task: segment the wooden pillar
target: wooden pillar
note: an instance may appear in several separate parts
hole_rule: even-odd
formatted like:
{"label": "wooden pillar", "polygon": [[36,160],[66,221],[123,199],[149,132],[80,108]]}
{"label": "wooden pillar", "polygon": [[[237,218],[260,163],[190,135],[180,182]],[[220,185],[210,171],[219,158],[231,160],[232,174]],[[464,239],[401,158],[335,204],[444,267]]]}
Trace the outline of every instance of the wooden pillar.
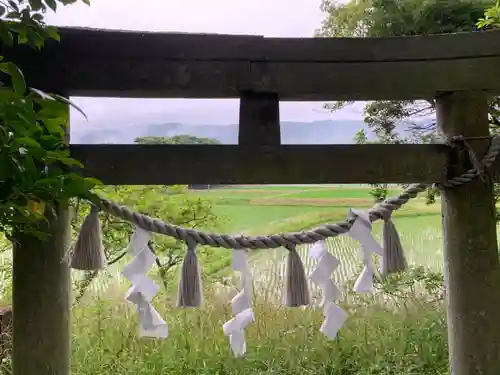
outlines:
{"label": "wooden pillar", "polygon": [[279,98],[277,94],[271,93],[259,93],[245,92],[241,94],[240,101],[239,131],[238,144],[245,146],[277,145],[281,144],[279,112]]}
{"label": "wooden pillar", "polygon": [[[39,230],[47,234],[47,238],[43,240],[24,234],[17,234],[13,246],[13,344],[12,353],[13,375],[70,375],[70,354],[71,280],[67,254],[69,249],[71,238],[71,217],[68,202],[59,202],[55,210],[45,209],[46,221],[40,221]],[[69,124],[69,107],[66,120]],[[66,140],[69,144],[69,131]]]}
{"label": "wooden pillar", "polygon": [[[448,324],[450,356],[450,367],[452,375],[498,375],[500,371],[500,298],[499,256],[497,246],[495,211],[492,182],[488,177],[483,183],[480,179],[457,188],[445,189],[442,195],[443,225],[445,258],[445,271],[448,281]],[[457,92],[445,94],[437,98],[437,119],[439,132],[448,138],[459,135],[466,137],[484,136],[489,135],[487,97],[484,92]],[[464,161],[468,160],[466,151],[455,154],[457,163],[453,163],[449,171],[451,175],[456,175],[469,166]],[[470,143],[481,160],[488,146],[488,140],[471,140]]]}
{"label": "wooden pillar", "polygon": [[70,239],[70,214],[67,206],[61,205],[55,213],[46,212],[46,217],[50,220],[40,229],[51,235],[46,241],[24,235],[17,236],[14,246],[13,269],[13,375],[68,375],[70,360],[70,271],[65,257]]}

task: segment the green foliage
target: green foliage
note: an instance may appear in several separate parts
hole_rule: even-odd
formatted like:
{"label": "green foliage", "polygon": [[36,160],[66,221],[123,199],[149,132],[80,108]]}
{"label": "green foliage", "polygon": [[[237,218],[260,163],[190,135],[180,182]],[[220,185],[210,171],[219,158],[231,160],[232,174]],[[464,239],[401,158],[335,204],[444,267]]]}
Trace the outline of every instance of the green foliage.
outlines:
{"label": "green foliage", "polygon": [[445,291],[444,282],[444,278],[442,274],[427,270],[421,265],[416,267],[411,267],[405,272],[388,275],[384,280],[376,285],[379,290],[386,294],[396,298],[401,301],[407,302],[418,296],[424,296],[434,301],[443,300]]}
{"label": "green foliage", "polygon": [[485,9],[495,3],[490,0],[360,0],[352,0],[345,2],[341,2],[334,0],[323,0],[321,8],[327,15],[317,33],[320,36],[368,37],[385,36],[401,36],[433,34],[477,30],[476,22],[483,14]]}
{"label": "green foliage", "polygon": [[477,23],[477,27],[481,29],[490,28],[496,28],[500,27],[500,1],[496,1],[495,5],[491,7],[486,9],[484,13],[484,17],[479,18]]}
{"label": "green foliage", "polygon": [[[208,198],[204,198],[188,193],[185,186],[171,186],[167,187],[155,186],[108,186],[95,189],[99,194],[126,206],[131,207],[138,212],[153,217],[160,218],[172,224],[192,228],[215,228],[219,223],[217,217],[214,213],[212,201]],[[125,223],[105,213],[102,213],[102,224],[105,235],[104,244],[107,250],[112,253],[121,252],[127,244],[133,229],[129,223]],[[162,235],[154,235],[154,242],[155,251],[164,258],[169,266],[176,266],[182,258],[185,247],[184,244],[170,237]]]}
{"label": "green foliage", "polygon": [[[111,200],[132,208],[139,213],[164,220],[175,225],[191,228],[213,229],[218,227],[221,221],[214,212],[212,200],[208,198],[203,198],[189,193],[185,186],[100,186],[93,189],[96,193]],[[123,221],[107,213],[101,212],[100,217],[103,234],[103,243],[110,265],[122,259],[126,253],[125,249],[135,228],[129,222]],[[167,236],[154,234],[152,244],[153,249],[160,259],[160,274],[164,283],[168,284],[170,280],[170,272],[183,261],[186,248],[186,244]],[[92,282],[98,275],[93,272],[87,272],[81,280],[76,281],[75,286],[77,297],[75,303],[78,303]],[[72,223],[73,231],[73,237],[76,237],[83,221],[91,209],[86,205],[78,205],[78,214]],[[198,251],[200,257],[209,256],[214,250],[206,247],[201,247]]]}
{"label": "green foliage", "polygon": [[136,143],[141,144],[201,144],[220,144],[220,142],[214,138],[198,137],[185,134],[169,137],[149,136],[141,137],[137,137],[135,140]]}
{"label": "green foliage", "polygon": [[[137,336],[137,322],[128,306],[106,295],[92,300],[73,309],[74,337],[72,375],[107,373],[111,375],[198,374],[251,374],[390,375],[432,375],[449,373],[446,320],[440,293],[443,291],[442,276],[419,269],[413,269],[388,281],[387,292],[379,289],[377,294],[360,299],[358,294],[346,293],[342,308],[349,312],[349,317],[336,340],[328,340],[318,331],[324,317],[319,308],[295,309],[280,307],[281,291],[266,298],[262,292],[256,294],[254,304],[255,314],[260,318],[246,328],[247,350],[244,360],[232,358],[228,338],[221,333],[220,325],[232,317],[231,309],[227,302],[234,284],[230,281],[230,289],[218,287],[216,292],[205,286],[206,304],[204,309],[172,309],[175,295],[163,294],[154,303],[162,317],[167,317],[170,331],[169,340],[148,342]],[[435,292],[437,298],[426,294],[425,289]],[[399,293],[401,287],[405,293]]]}
{"label": "green foliage", "polygon": [[[468,31],[476,31],[478,27],[477,21],[493,3],[491,0],[353,0],[343,3],[332,0],[323,0],[322,8],[328,14],[317,34],[321,36],[339,36],[380,37],[422,35]],[[380,143],[431,143],[436,141],[435,123],[428,120],[436,112],[434,99],[426,100],[387,100],[368,102],[364,109],[364,120],[379,138]],[[500,102],[498,98],[490,99],[489,116],[493,132],[497,131],[500,121]],[[411,138],[405,138],[395,132],[396,125],[404,125],[413,133]],[[488,9],[485,16],[490,26],[494,25],[495,14],[500,8]],[[433,203],[439,192],[435,189],[429,189],[426,194],[428,203]],[[337,110],[352,102],[338,102],[326,105],[326,109]],[[376,199],[384,198],[384,190],[375,185],[372,193]]]}
{"label": "green foliage", "polygon": [[[37,230],[39,220],[44,220],[45,209],[53,209],[57,202],[65,201],[72,197],[85,197],[98,181],[81,177],[75,169],[83,167],[77,160],[71,158],[66,143],[66,136],[68,125],[68,117],[67,104],[72,105],[65,97],[45,93],[35,88],[29,88],[20,69],[13,62],[7,61],[0,55],[0,70],[3,74],[0,83],[0,142],[2,146],[0,153],[0,229],[10,239],[14,231],[27,232],[39,236],[44,235]],[[76,1],[64,1],[18,0],[16,1],[0,1],[0,37],[4,48],[16,44],[26,44],[35,49],[40,49],[47,38],[58,39],[56,28],[45,25],[42,14],[48,7],[55,10],[58,3],[65,5]]]}
{"label": "green foliage", "polygon": [[430,0],[418,1],[408,0],[404,1],[398,0],[373,0],[371,20],[368,30],[369,36],[397,36],[424,35],[465,31],[472,31],[476,29],[476,21],[483,14],[485,6],[490,2],[479,0]]}
{"label": "green foliage", "polygon": [[[334,0],[323,0],[322,8],[327,14],[322,26],[316,33],[320,36],[346,36],[353,37],[406,36],[456,32],[461,31],[477,31],[476,20],[482,16],[486,8],[492,5],[492,0],[383,0],[353,0],[341,3]],[[434,99],[428,100],[397,100],[369,102],[364,109],[365,122],[378,134],[393,132],[397,123],[405,123],[419,135],[435,130],[433,126],[426,127],[417,119],[434,114]],[[337,110],[353,102],[338,102],[325,106],[329,109]],[[497,113],[498,107],[496,101],[492,101],[492,112]],[[499,116],[494,115],[495,120]]]}

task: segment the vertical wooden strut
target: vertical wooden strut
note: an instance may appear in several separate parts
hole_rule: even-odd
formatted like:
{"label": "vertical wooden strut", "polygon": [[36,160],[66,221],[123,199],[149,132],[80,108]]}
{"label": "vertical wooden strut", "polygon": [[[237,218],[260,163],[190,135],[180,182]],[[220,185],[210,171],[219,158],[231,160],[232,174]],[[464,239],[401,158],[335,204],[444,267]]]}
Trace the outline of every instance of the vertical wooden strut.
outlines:
{"label": "vertical wooden strut", "polygon": [[[443,225],[445,260],[445,270],[448,286],[448,324],[451,374],[456,375],[497,375],[500,371],[500,327],[499,258],[497,242],[492,180],[485,176],[485,180],[478,179],[461,187],[445,189],[442,195]],[[487,96],[482,92],[454,92],[437,97],[437,111],[438,131],[448,139],[454,136],[475,137],[489,135]],[[462,172],[468,152],[457,152],[457,161],[450,169],[450,173],[455,175]],[[488,140],[471,140],[470,142],[480,160],[488,146]]]}
{"label": "vertical wooden strut", "polygon": [[47,212],[46,216],[49,220],[49,224],[40,229],[51,235],[45,242],[29,236],[18,236],[14,245],[13,272],[13,375],[68,375],[70,360],[70,270],[64,258],[70,239],[70,217],[68,207],[62,205],[58,208],[56,216]]}
{"label": "vertical wooden strut", "polygon": [[13,375],[70,375],[70,297],[71,293],[70,272],[66,255],[70,242],[71,232],[69,207],[67,202],[60,202],[54,211],[46,209],[45,216],[48,220],[40,222],[39,231],[48,234],[47,240],[43,240],[24,234],[17,234],[13,246],[13,351],[12,355]]}
{"label": "vertical wooden strut", "polygon": [[271,145],[277,145],[281,144],[279,110],[279,98],[277,94],[271,93],[264,93],[242,92],[240,99],[239,132],[238,145],[248,146]]}

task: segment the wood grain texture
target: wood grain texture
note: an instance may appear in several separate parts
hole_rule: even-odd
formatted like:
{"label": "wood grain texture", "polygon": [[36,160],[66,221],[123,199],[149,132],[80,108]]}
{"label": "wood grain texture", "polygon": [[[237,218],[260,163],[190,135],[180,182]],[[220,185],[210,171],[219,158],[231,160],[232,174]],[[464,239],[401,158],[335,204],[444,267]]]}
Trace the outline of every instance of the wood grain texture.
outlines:
{"label": "wood grain texture", "polygon": [[255,36],[150,33],[61,28],[61,43],[49,42],[41,54],[22,47],[5,54],[19,63],[30,85],[50,91],[63,91],[75,96],[92,96],[190,98],[239,98],[242,91],[273,92],[283,100],[356,100],[429,98],[441,92],[474,89],[500,93],[500,31],[495,31],[426,36],[381,38],[266,38]]}
{"label": "wood grain texture", "polygon": [[[500,307],[500,295],[497,290],[500,283],[500,272],[492,181],[486,178],[484,182],[479,179],[458,188],[445,189],[442,195],[445,271],[448,294],[448,329],[451,375],[468,375],[472,374],[497,375],[500,368],[500,324],[498,318]],[[439,130],[447,137],[462,135],[468,137],[489,135],[487,97],[482,92],[465,92],[463,93],[451,93],[437,98],[437,115]],[[450,164],[449,174],[457,174],[470,166],[468,155],[464,149],[457,149],[456,156]],[[489,145],[487,140],[469,141],[478,154],[484,153]]]}
{"label": "wood grain texture", "polygon": [[386,182],[391,183],[434,182],[441,181],[445,169],[448,147],[440,145],[373,145],[334,145],[330,146],[308,145],[293,145],[250,147],[231,145],[166,145],[70,145],[72,156],[83,162],[86,167],[85,174],[100,179],[103,183],[111,185],[170,184],[285,184],[306,183],[310,184],[333,183],[369,183]]}

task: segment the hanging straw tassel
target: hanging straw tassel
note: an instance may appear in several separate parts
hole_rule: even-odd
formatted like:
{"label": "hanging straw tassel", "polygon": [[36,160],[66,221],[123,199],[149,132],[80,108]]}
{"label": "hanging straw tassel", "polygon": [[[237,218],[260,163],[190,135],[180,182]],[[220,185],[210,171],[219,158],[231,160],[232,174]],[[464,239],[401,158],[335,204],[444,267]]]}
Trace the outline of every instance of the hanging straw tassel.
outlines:
{"label": "hanging straw tassel", "polygon": [[295,245],[290,245],[285,247],[290,251],[288,252],[286,272],[285,298],[284,305],[290,307],[297,307],[310,305],[310,295],[306,276],[302,260],[296,250]]}
{"label": "hanging straw tassel", "polygon": [[384,256],[382,257],[381,268],[381,274],[384,276],[394,273],[405,271],[408,267],[398,232],[390,217],[384,220],[383,233],[383,240]]}
{"label": "hanging straw tassel", "polygon": [[99,212],[97,207],[92,205],[89,215],[85,219],[82,225],[70,259],[70,267],[74,269],[90,271],[95,271],[103,269],[106,265],[107,261],[102,242],[102,236],[100,223],[98,214]]}
{"label": "hanging straw tassel", "polygon": [[182,266],[178,292],[177,307],[197,307],[201,306],[203,301],[202,286],[200,271],[198,260],[195,250],[196,244],[194,243],[188,243],[188,248]]}

